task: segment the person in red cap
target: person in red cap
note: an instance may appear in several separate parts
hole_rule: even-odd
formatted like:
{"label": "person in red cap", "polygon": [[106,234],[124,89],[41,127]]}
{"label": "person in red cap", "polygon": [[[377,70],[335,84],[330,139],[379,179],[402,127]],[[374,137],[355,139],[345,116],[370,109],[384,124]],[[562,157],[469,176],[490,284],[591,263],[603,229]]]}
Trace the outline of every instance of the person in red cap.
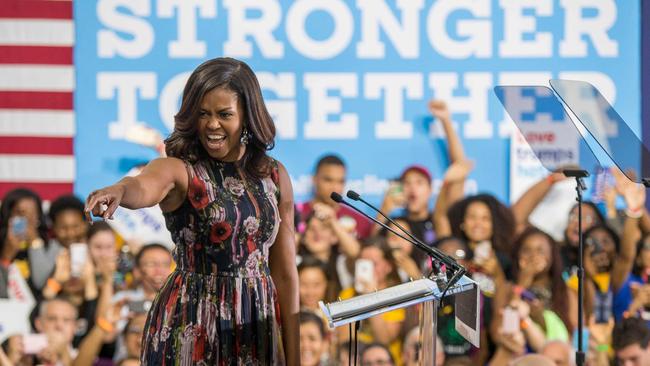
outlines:
{"label": "person in red cap", "polygon": [[[429,201],[433,193],[433,185],[431,172],[422,164],[413,164],[404,169],[397,182],[392,182],[382,202],[381,211],[388,213],[393,212],[400,207],[404,209],[403,215],[398,218],[408,225],[402,225],[419,239],[427,244],[432,245],[436,239],[436,221],[434,217],[434,212],[430,209]],[[465,158],[462,144],[452,124],[446,103],[440,100],[431,100],[428,106],[433,117],[439,119],[446,134],[449,152],[450,166],[443,180],[443,187],[436,203],[436,210],[446,211],[448,204],[462,197],[464,188],[464,179],[471,169],[472,165]],[[416,249],[410,254],[419,264],[426,256]],[[377,224],[376,231],[380,229]]]}

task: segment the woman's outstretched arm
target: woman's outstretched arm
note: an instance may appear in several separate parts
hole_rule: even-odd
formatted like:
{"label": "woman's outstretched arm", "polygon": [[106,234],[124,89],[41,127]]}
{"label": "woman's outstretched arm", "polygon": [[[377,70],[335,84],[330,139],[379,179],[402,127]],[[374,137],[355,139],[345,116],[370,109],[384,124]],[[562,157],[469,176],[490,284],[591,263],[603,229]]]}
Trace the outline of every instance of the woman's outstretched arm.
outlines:
{"label": "woman's outstretched arm", "polygon": [[[91,219],[90,214],[106,219],[111,218],[118,206],[134,209],[153,206],[160,203],[162,211],[170,211],[180,206],[187,191],[188,179],[184,163],[178,158],[159,158],[150,162],[139,175],[132,177],[126,177],[112,185],[92,192],[86,200],[86,206],[85,210],[87,219]],[[101,206],[106,204],[106,208]]]}

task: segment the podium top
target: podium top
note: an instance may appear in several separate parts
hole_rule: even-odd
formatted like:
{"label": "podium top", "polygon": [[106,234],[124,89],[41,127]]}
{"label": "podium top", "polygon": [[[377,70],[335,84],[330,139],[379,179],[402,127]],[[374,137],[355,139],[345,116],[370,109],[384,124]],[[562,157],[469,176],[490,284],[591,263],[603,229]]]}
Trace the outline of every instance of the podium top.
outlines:
{"label": "podium top", "polygon": [[[346,300],[326,304],[320,300],[319,306],[327,318],[330,327],[335,327],[362,320],[394,310],[411,306],[428,301],[439,301],[443,292],[432,279],[424,278],[371,293],[362,295]],[[477,284],[464,275],[456,284],[449,288],[445,297],[474,289]]]}

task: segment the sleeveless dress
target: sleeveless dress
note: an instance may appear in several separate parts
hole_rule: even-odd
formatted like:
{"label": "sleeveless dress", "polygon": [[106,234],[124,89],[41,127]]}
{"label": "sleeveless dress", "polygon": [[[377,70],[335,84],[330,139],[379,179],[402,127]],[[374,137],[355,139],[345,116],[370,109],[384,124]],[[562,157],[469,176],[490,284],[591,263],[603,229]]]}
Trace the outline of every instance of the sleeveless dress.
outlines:
{"label": "sleeveless dress", "polygon": [[222,162],[211,159],[200,161],[192,165],[186,163],[189,179],[188,194],[182,206],[170,213],[165,213],[166,224],[176,245],[174,255],[177,266],[157,295],[149,312],[142,343],[142,365],[158,366],[213,365],[284,365],[284,357],[281,335],[279,303],[268,265],[269,251],[278,233],[280,219],[278,209],[279,196],[277,162],[270,177],[259,180],[245,179],[243,171],[233,163]]}

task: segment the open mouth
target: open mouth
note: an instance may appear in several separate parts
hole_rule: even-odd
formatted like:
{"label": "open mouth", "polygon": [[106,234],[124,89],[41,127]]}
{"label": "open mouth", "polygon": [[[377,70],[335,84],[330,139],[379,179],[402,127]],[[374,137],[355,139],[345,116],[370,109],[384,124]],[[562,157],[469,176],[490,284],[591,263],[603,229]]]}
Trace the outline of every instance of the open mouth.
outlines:
{"label": "open mouth", "polygon": [[221,135],[211,134],[206,136],[207,138],[207,144],[209,148],[213,149],[217,149],[223,146],[224,143],[226,139],[226,135]]}
{"label": "open mouth", "polygon": [[227,136],[223,135],[207,135],[207,140],[210,142],[220,142],[225,140]]}

